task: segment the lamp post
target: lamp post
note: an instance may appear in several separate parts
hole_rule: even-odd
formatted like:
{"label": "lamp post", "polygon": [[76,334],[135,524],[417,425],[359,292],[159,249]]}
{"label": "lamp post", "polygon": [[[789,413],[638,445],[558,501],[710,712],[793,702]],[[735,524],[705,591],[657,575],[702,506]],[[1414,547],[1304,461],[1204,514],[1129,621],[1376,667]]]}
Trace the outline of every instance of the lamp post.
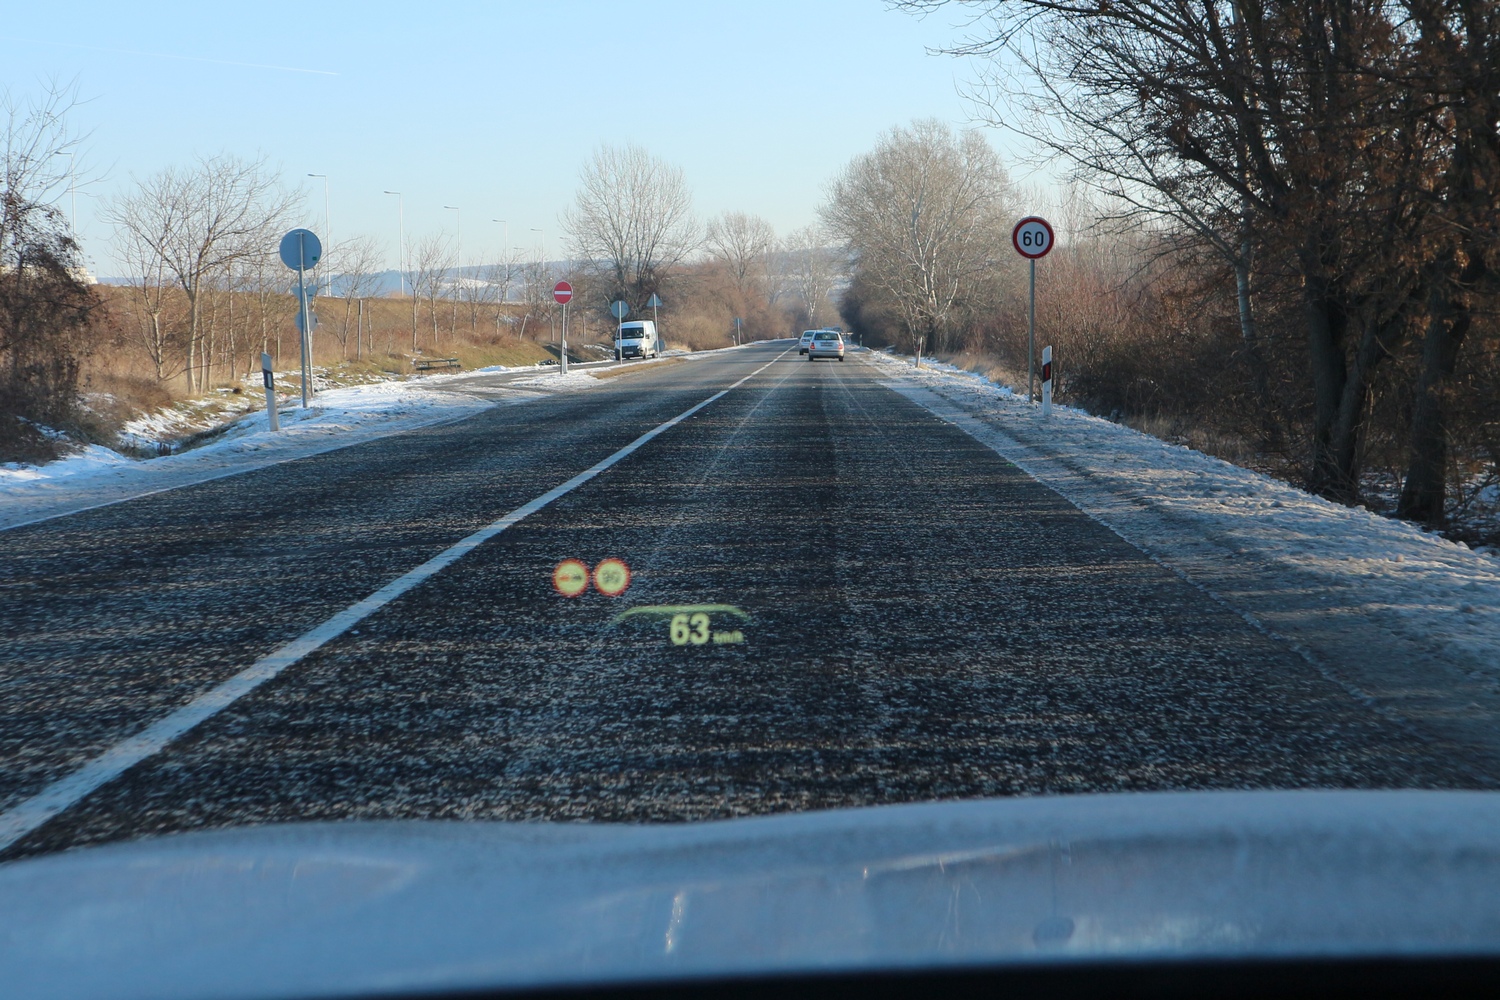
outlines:
{"label": "lamp post", "polygon": [[404,268],[405,264],[404,251],[404,202],[401,192],[387,190],[382,193],[389,195],[394,195],[398,197],[398,277],[400,293],[403,297],[405,292],[404,279]]}
{"label": "lamp post", "polygon": [[[326,174],[308,173],[309,177],[322,179],[325,192],[325,230],[322,238],[329,241],[331,247],[331,234],[329,188],[328,178]],[[331,294],[331,286],[325,273],[324,294],[327,295]],[[318,270],[323,271],[320,260]]]}

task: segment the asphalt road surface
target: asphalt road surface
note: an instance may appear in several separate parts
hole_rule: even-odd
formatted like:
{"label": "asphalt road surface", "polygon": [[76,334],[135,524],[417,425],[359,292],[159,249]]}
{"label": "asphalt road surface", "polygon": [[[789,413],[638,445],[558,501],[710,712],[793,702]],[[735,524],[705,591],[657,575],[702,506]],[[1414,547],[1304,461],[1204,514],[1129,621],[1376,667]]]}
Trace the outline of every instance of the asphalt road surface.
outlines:
{"label": "asphalt road surface", "polygon": [[[726,393],[395,597],[266,681],[14,837],[3,858],[159,832],[338,817],[667,821],[946,798],[1119,790],[1330,787],[1469,787],[1481,780],[1448,748],[1390,722],[1325,679],[1293,651],[1261,633],[967,436],[887,388],[861,359],[810,364],[778,343],[653,367],[591,389],[0,533],[0,823],[21,814],[130,738],[472,534],[553,490],[694,405]],[[567,559],[626,561],[632,581],[622,596],[558,594],[552,570]]]}

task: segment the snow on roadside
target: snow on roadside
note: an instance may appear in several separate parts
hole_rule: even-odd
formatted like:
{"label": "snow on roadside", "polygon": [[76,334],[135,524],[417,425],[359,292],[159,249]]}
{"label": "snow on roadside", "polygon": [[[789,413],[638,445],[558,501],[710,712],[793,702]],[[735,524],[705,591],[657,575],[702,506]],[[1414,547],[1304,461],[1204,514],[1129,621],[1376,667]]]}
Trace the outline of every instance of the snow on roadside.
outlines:
{"label": "snow on roadside", "polygon": [[[272,434],[263,405],[227,426],[211,441],[187,451],[140,462],[98,445],[41,466],[0,464],[0,529],[44,518],[250,470],[477,413],[498,401],[440,389],[435,379],[375,382],[319,392],[308,411],[284,402],[279,409],[281,432]],[[536,396],[536,390],[571,391],[599,384],[584,373],[562,377],[554,373],[508,383],[506,388],[531,389],[513,395],[511,403]]]}
{"label": "snow on roadside", "polygon": [[952,409],[983,426],[969,429],[1011,461],[1132,541],[1170,564],[1203,559],[1206,543],[1221,562],[1254,564],[1278,574],[1284,594],[1302,594],[1305,601],[1336,604],[1399,635],[1411,637],[1483,674],[1486,683],[1500,690],[1500,560],[1407,523],[1330,502],[1270,477],[1068,407],[1056,406],[1048,420],[1012,390],[948,365],[925,363],[920,371],[907,361],[871,351],[863,355],[891,378],[892,387],[937,395]]}
{"label": "snow on roadside", "polygon": [[581,390],[599,386],[601,383],[586,371],[570,371],[564,376],[554,368],[548,373],[529,378],[515,380],[507,383],[507,388],[527,388],[551,390]]}

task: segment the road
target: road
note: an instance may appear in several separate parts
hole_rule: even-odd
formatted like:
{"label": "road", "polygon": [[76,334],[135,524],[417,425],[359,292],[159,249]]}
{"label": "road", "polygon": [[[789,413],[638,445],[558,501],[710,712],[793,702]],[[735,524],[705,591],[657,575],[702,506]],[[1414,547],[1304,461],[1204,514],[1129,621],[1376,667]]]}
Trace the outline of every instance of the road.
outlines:
{"label": "road", "polygon": [[[883,385],[878,371],[860,361],[809,364],[779,342],[651,368],[588,389],[0,533],[0,826],[53,795],[45,820],[23,823],[0,859],[162,832],[314,818],[421,818],[681,821],[780,811],[982,796],[1144,789],[1473,786],[1475,778],[1448,749],[1375,713],[1311,666],[969,437]],[[334,634],[108,780],[69,786],[81,769],[444,551],[528,503],[534,510]],[[624,595],[563,597],[552,586],[553,567],[568,557],[593,565],[610,556],[628,562],[633,580]],[[733,606],[679,630],[731,640],[673,645],[669,613],[620,614],[635,607]],[[620,456],[633,441],[707,400],[701,408]],[[612,459],[559,496],[547,492]]]}

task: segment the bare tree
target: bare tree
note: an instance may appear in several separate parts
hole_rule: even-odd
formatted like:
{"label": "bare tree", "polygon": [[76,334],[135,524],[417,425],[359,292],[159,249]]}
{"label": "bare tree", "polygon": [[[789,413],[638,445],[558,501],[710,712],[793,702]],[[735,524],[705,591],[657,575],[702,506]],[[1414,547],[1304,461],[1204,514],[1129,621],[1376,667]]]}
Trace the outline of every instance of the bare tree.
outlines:
{"label": "bare tree", "polygon": [[[375,287],[380,273],[383,269],[384,249],[378,240],[368,235],[349,239],[337,244],[321,263],[325,266],[325,274],[330,275],[330,285],[337,288],[344,301],[342,321],[338,337],[342,350],[346,348],[351,323],[356,317],[355,309],[358,301],[369,294]],[[359,353],[359,346],[356,342],[356,357]]]}
{"label": "bare tree", "polygon": [[286,269],[275,253],[263,253],[248,257],[245,262],[245,283],[253,297],[260,334],[260,351],[273,354],[276,363],[280,364],[282,352],[282,334],[297,310],[294,295],[289,294],[290,284]]}
{"label": "bare tree", "polygon": [[829,295],[839,277],[835,254],[829,250],[827,236],[817,226],[807,226],[790,233],[782,246],[782,254],[790,271],[790,277],[798,296],[803,301],[807,325],[814,327],[819,326],[830,310]]}
{"label": "bare tree", "polygon": [[417,350],[417,304],[424,296],[428,302],[433,344],[436,345],[438,336],[437,315],[437,299],[442,292],[449,273],[453,269],[455,258],[452,240],[446,235],[439,233],[422,240],[414,245],[408,258],[413,291],[412,323],[413,337],[412,350]]}
{"label": "bare tree", "polygon": [[[0,91],[0,191],[6,201],[0,208],[0,242],[9,242],[13,228],[27,225],[33,211],[43,206],[52,206],[66,188],[71,172],[76,178],[76,168],[60,158],[65,155],[80,156],[84,137],[69,122],[68,115],[78,104],[76,87],[53,83],[32,100],[21,100],[7,91]],[[54,220],[57,225],[65,225],[60,216]]]}
{"label": "bare tree", "polygon": [[541,261],[529,261],[521,268],[523,314],[519,336],[524,338],[528,324],[552,321],[552,308],[555,304],[551,292],[551,284],[545,263]]}
{"label": "bare tree", "polygon": [[609,294],[623,296],[634,308],[641,309],[651,294],[660,292],[667,274],[700,245],[700,232],[692,213],[691,196],[681,171],[633,144],[622,147],[600,146],[582,172],[574,205],[561,219],[575,258],[602,270],[613,286]]}
{"label": "bare tree", "polygon": [[181,368],[186,362],[185,354],[178,356],[179,346],[172,330],[168,329],[166,316],[170,294],[176,286],[160,247],[165,243],[160,233],[154,238],[143,238],[134,232],[124,231],[117,234],[115,252],[127,271],[138,310],[138,342],[152,364],[157,381],[164,381],[181,373]]}
{"label": "bare tree", "polygon": [[[1216,249],[1235,269],[1242,335],[1254,361],[1261,355],[1250,303],[1255,256],[1270,258],[1264,271],[1294,286],[1302,321],[1312,416],[1309,487],[1330,498],[1352,503],[1358,495],[1361,444],[1380,368],[1409,338],[1431,272],[1419,258],[1432,222],[1432,178],[1443,171],[1434,140],[1444,100],[1426,91],[1433,72],[1414,63],[1405,40],[1414,33],[1398,5],[1387,0],[1307,0],[1301,3],[1263,4],[1232,0],[977,0],[972,40],[957,51],[985,58],[993,119],[1077,164],[1083,176],[1113,196],[1129,214],[1150,214]],[[929,9],[945,5],[943,0],[912,0],[906,6]],[[1452,21],[1441,26],[1446,33],[1464,16],[1451,4]]]}
{"label": "bare tree", "polygon": [[1398,508],[1400,516],[1439,525],[1445,520],[1451,450],[1449,432],[1452,381],[1464,341],[1475,325],[1476,313],[1492,310],[1499,279],[1500,223],[1494,210],[1500,195],[1500,9],[1486,0],[1404,0],[1421,40],[1416,76],[1445,113],[1438,117],[1447,162],[1435,186],[1437,223],[1433,249],[1425,267],[1426,315],[1421,347],[1421,364],[1413,384],[1409,460]]}
{"label": "bare tree", "polygon": [[762,217],[741,212],[726,212],[709,222],[705,237],[705,245],[710,255],[726,267],[741,297],[747,299],[760,286],[762,291],[768,280],[768,260],[776,245],[776,236],[773,226]]}
{"label": "bare tree", "polygon": [[202,292],[233,262],[260,254],[290,225],[301,196],[282,187],[279,176],[268,168],[264,159],[250,161],[226,154],[204,158],[190,169],[168,168],[137,184],[135,190],[108,201],[102,214],[115,228],[120,243],[152,245],[187,298],[186,371],[189,389],[203,388],[211,378],[211,347],[202,340]]}
{"label": "bare tree", "polygon": [[503,304],[508,301],[514,276],[520,273],[518,265],[519,257],[514,255],[511,260],[486,265],[478,270],[475,277],[466,283],[466,300],[471,330],[478,330],[481,316],[493,312],[495,329],[497,336],[501,331]]}
{"label": "bare tree", "polygon": [[75,150],[78,140],[65,118],[74,104],[72,92],[54,86],[33,101],[17,101],[8,93],[0,94],[0,460],[51,458],[57,445],[42,428],[66,425],[76,412],[79,359],[90,348],[87,339],[96,298],[80,277],[81,263],[77,244],[62,213],[50,203],[63,177],[57,153]]}
{"label": "bare tree", "polygon": [[882,137],[873,151],[855,158],[834,181],[828,201],[819,213],[832,234],[849,249],[859,269],[897,304],[918,355],[928,343],[935,349],[947,348],[952,311],[976,280],[989,270],[1004,241],[1010,207],[1008,180],[996,154],[977,132],[956,133],[938,120],[920,120],[905,128],[896,127]]}

